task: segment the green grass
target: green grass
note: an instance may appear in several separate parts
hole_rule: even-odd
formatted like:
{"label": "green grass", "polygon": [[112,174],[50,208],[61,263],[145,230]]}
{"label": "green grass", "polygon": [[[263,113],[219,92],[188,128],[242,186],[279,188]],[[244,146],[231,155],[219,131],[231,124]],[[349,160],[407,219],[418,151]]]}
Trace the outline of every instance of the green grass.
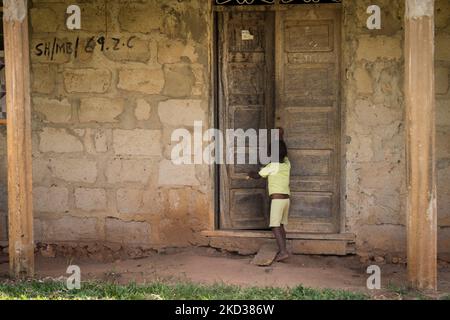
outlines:
{"label": "green grass", "polygon": [[396,295],[397,295],[397,299],[410,300],[450,300],[450,295],[446,294],[440,295],[431,294],[430,292],[426,293],[415,290],[411,288],[406,285],[397,285],[390,283],[387,286],[387,291]]}
{"label": "green grass", "polygon": [[408,294],[410,290],[409,289],[407,286],[400,286],[390,283],[389,283],[387,287],[387,290],[391,292],[400,296],[404,296]]}
{"label": "green grass", "polygon": [[271,288],[244,288],[218,284],[209,286],[187,283],[172,285],[161,283],[142,285],[131,284],[123,286],[110,283],[91,282],[83,283],[80,290],[67,290],[65,283],[53,281],[40,282],[36,281],[28,281],[30,282],[0,283],[0,300],[11,299],[65,300],[69,299],[108,300],[192,300],[362,300],[370,298],[362,294],[338,290],[317,290],[299,286],[291,289]]}

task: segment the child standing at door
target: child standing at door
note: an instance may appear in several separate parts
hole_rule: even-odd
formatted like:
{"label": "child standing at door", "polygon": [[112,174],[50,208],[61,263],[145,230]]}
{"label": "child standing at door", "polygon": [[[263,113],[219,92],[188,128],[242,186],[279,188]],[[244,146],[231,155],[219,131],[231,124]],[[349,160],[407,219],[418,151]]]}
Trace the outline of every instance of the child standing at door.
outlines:
{"label": "child standing at door", "polygon": [[252,179],[268,178],[268,190],[271,201],[270,218],[270,226],[278,244],[279,250],[275,260],[278,262],[283,261],[289,258],[289,254],[286,245],[286,234],[285,227],[288,223],[288,216],[290,204],[290,174],[291,166],[288,157],[287,147],[283,139],[283,130],[279,128],[280,132],[279,149],[279,153],[278,157],[272,157],[272,162],[267,165],[258,172],[250,172],[247,179],[254,178]]}

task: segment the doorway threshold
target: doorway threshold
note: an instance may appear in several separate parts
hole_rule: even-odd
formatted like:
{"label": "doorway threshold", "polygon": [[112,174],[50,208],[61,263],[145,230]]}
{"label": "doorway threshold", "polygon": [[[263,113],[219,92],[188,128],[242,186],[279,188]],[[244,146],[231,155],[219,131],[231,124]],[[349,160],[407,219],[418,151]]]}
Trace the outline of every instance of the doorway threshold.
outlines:
{"label": "doorway threshold", "polygon": [[[274,237],[271,231],[257,230],[215,230],[211,231],[205,231],[201,232],[202,235],[208,237],[218,237],[222,236],[226,237],[247,238],[268,238],[272,239]],[[355,235],[350,233],[338,233],[334,234],[324,233],[297,233],[287,232],[287,239],[298,240],[336,240],[355,241]]]}
{"label": "doorway threshold", "polygon": [[[287,233],[288,245],[292,253],[297,254],[324,255],[333,255],[342,256],[355,254],[355,235],[350,233],[323,234],[313,233]],[[209,245],[215,248],[238,252],[239,253],[252,254],[256,253],[263,244],[274,241],[274,237],[271,231],[255,230],[214,230],[212,231],[204,231],[200,234],[209,239]]]}

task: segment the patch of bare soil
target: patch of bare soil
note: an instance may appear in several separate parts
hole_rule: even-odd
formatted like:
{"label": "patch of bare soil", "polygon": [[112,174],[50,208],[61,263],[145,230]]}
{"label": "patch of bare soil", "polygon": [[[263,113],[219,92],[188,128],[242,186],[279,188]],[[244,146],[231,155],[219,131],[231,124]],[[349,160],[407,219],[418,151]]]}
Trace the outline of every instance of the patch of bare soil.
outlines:
{"label": "patch of bare soil", "polygon": [[[186,281],[207,284],[219,283],[243,286],[274,287],[292,287],[301,285],[307,287],[318,288],[341,289],[367,293],[377,299],[396,299],[401,298],[401,293],[406,283],[406,267],[401,264],[379,264],[382,272],[382,283],[383,289],[379,291],[370,291],[366,290],[367,272],[367,266],[373,263],[362,264],[357,256],[341,257],[296,255],[291,257],[287,262],[275,263],[268,267],[259,267],[251,264],[252,256],[242,256],[220,252],[210,248],[192,248],[186,249],[167,250],[163,253],[155,253],[145,258],[125,260],[118,260],[112,263],[103,263],[80,259],[50,258],[37,257],[36,266],[36,277],[41,278],[59,278],[67,276],[66,271],[68,265],[80,265],[83,281],[92,280],[111,281],[121,284],[135,282],[139,284],[157,281],[173,283]],[[440,294],[450,294],[450,269],[448,265],[440,267],[439,282],[439,288]],[[8,263],[0,259],[0,277],[7,277]]]}

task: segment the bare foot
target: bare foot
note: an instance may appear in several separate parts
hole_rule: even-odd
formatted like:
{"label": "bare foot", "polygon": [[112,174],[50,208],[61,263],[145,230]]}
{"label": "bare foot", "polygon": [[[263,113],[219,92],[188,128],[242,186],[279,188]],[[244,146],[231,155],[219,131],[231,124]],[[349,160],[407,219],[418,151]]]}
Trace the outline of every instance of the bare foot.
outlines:
{"label": "bare foot", "polygon": [[289,258],[289,254],[287,252],[283,253],[280,252],[276,257],[275,261],[277,262],[281,262],[287,260]]}

